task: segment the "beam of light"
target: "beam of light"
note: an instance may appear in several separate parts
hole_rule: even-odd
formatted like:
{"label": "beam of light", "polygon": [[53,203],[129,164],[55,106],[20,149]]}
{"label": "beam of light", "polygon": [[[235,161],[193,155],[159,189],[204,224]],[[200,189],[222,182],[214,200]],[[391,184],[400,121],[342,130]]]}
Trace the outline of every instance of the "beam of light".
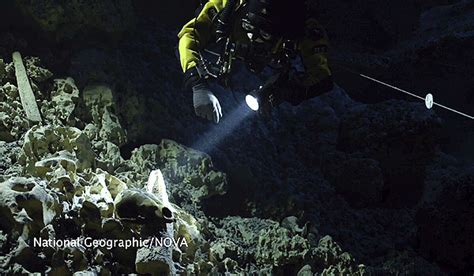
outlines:
{"label": "beam of light", "polygon": [[203,134],[191,147],[195,149],[199,150],[203,152],[210,153],[215,148],[227,137],[234,134],[236,129],[240,126],[243,121],[250,116],[255,114],[255,112],[251,111],[245,102],[242,102],[240,105],[229,113],[224,115],[222,119],[219,124],[212,126],[209,131]]}
{"label": "beam of light", "polygon": [[[399,88],[389,84],[376,79],[363,74],[357,74],[360,76],[367,79],[383,85],[411,96],[422,100],[426,102],[427,100],[428,99],[422,97],[415,94]],[[442,108],[458,114],[468,118],[470,119],[474,119],[474,117],[454,109],[435,102],[434,102],[431,94],[428,94],[428,96],[431,95],[431,97],[430,101],[432,101],[432,104],[438,106]]]}
{"label": "beam of light", "polygon": [[259,109],[259,103],[257,98],[251,95],[247,95],[245,98],[246,103],[248,107],[254,111],[258,111]]}

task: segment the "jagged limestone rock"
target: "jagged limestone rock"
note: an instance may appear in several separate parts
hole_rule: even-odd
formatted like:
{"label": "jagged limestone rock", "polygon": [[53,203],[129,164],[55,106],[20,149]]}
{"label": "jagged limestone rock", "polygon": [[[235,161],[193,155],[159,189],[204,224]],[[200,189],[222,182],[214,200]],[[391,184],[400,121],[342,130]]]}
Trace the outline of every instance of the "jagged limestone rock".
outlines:
{"label": "jagged limestone rock", "polygon": [[19,98],[19,92],[17,87],[9,82],[7,82],[1,87],[2,89],[2,96],[4,100],[14,101],[17,100],[18,102]]}
{"label": "jagged limestone rock", "polygon": [[281,223],[281,226],[286,229],[293,233],[297,233],[301,235],[306,235],[307,229],[307,224],[302,227],[301,228],[298,224],[298,218],[294,216],[291,216],[284,218]]}
{"label": "jagged limestone rock", "polygon": [[304,266],[298,271],[297,276],[312,276],[315,274],[312,271],[312,269],[310,265],[306,265]]}
{"label": "jagged limestone rock", "polygon": [[256,252],[256,258],[257,264],[270,264],[276,266],[285,265],[291,263],[298,263],[310,253],[310,246],[308,241],[304,238],[298,235],[295,235],[285,228],[281,228],[277,223],[271,227],[261,230],[258,240]]}
{"label": "jagged limestone rock", "polygon": [[173,261],[170,259],[169,248],[163,247],[158,247],[148,248],[144,247],[137,250],[136,261],[136,272],[141,273],[155,275],[167,275],[172,271]]}
{"label": "jagged limestone rock", "polygon": [[97,173],[96,178],[99,179],[104,182],[110,194],[114,201],[118,194],[120,194],[120,193],[128,188],[126,184],[122,181],[116,177],[106,172],[101,172],[98,168],[96,172]]}
{"label": "jagged limestone rock", "polygon": [[312,252],[315,261],[315,265],[319,268],[324,268],[323,273],[325,275],[335,275],[330,273],[330,271],[336,271],[336,276],[338,273],[353,273],[358,270],[358,266],[357,266],[353,257],[348,253],[343,251],[339,245],[330,237],[330,236],[326,236],[321,238],[317,247]]}
{"label": "jagged limestone rock", "polygon": [[219,265],[219,271],[225,271],[227,275],[228,274],[231,274],[239,268],[239,264],[234,260],[230,258],[225,258]]}
{"label": "jagged limestone rock", "polygon": [[[104,255],[104,263],[116,262],[116,264],[120,264],[123,266],[120,270],[127,274],[131,273],[135,271],[135,266],[136,252],[138,248],[133,247],[126,249],[123,247],[116,247],[109,250],[107,249],[101,249]],[[111,218],[109,219],[105,219],[102,223],[101,236],[111,239],[131,240],[132,238],[139,239],[140,229],[133,228],[128,226],[127,223],[122,223],[119,219]],[[107,267],[112,268],[110,265]]]}
{"label": "jagged limestone rock", "polygon": [[33,81],[37,83],[43,82],[49,79],[53,76],[53,73],[47,69],[40,67],[41,60],[37,57],[25,57],[24,62],[25,60],[25,65],[27,72],[28,77]]}
{"label": "jagged limestone rock", "polygon": [[64,250],[56,250],[58,251],[54,251],[51,257],[51,267],[48,268],[47,272],[52,274],[53,275],[57,274],[55,275],[71,274],[71,272],[67,266],[64,259]]}
{"label": "jagged limestone rock", "polygon": [[9,62],[11,63],[6,63],[5,70],[5,79],[6,79],[11,82],[14,82],[15,80],[15,70],[13,62]]}
{"label": "jagged limestone rock", "polygon": [[39,255],[35,253],[34,248],[27,244],[23,237],[19,237],[17,245],[13,250],[12,249],[10,262],[20,265],[25,268],[29,271],[36,272],[43,270],[44,261]]}
{"label": "jagged limestone rock", "polygon": [[[25,166],[24,174],[36,176],[46,181],[40,182],[46,193],[61,203],[49,224],[33,226],[40,216],[26,208],[13,213],[9,208],[0,207],[0,228],[24,237],[26,242],[37,231],[44,238],[87,236],[112,239],[129,239],[158,233],[152,222],[159,221],[159,225],[173,226],[174,232],[168,233],[176,239],[185,237],[187,245],[167,250],[162,248],[104,249],[69,250],[35,249],[33,258],[45,267],[29,267],[24,260],[33,252],[25,246],[16,262],[6,265],[7,269],[0,268],[0,272],[35,271],[60,274],[109,273],[174,273],[174,262],[178,262],[189,273],[250,273],[273,274],[282,273],[285,266],[293,266],[298,269],[309,263],[315,272],[320,272],[333,266],[342,271],[353,264],[345,260],[352,260],[348,254],[341,251],[327,253],[329,262],[324,262],[324,250],[316,251],[313,243],[307,236],[307,226],[299,227],[296,217],[286,217],[281,224],[274,221],[254,218],[247,219],[236,217],[210,220],[201,209],[204,200],[226,192],[226,175],[215,170],[209,156],[169,140],[164,140],[158,145],[145,145],[134,151],[130,160],[125,161],[121,156],[119,147],[126,142],[126,137],[116,115],[112,90],[105,86],[92,86],[85,89],[83,99],[91,114],[92,123],[79,122],[83,131],[70,126],[78,122],[74,115],[77,108],[79,92],[72,79],[55,80],[49,103],[43,99],[43,112],[53,125],[34,127],[26,134],[20,154],[19,163]],[[160,168],[169,185],[165,187],[154,186],[146,191],[130,187],[143,188],[148,176]],[[31,79],[38,82],[47,80],[48,72],[35,69],[39,61],[33,58],[26,66]],[[9,85],[1,97],[10,103],[19,97],[15,86]],[[174,212],[173,223],[163,223],[164,206]],[[158,195],[169,191],[172,204]],[[10,152],[5,164],[17,163]],[[9,261],[0,257],[0,267]],[[29,188],[18,186],[20,190]],[[15,244],[19,249],[22,244]]]}
{"label": "jagged limestone rock", "polygon": [[17,164],[17,157],[21,150],[20,146],[18,142],[14,142],[8,143],[0,140],[0,182],[6,181],[9,177],[18,176],[20,175],[22,170],[21,166]]}
{"label": "jagged limestone rock", "polygon": [[[54,199],[54,213],[49,212],[49,207],[39,216],[40,212],[31,210],[41,210],[41,203],[24,203],[25,208],[13,211],[7,206],[0,206],[0,229],[8,230],[7,236],[14,232],[13,238],[21,236],[29,243],[33,233],[39,233],[44,238],[56,239],[60,236],[92,235],[99,237],[129,239],[144,229],[138,228],[131,229],[119,220],[112,218],[113,211],[117,210],[122,220],[147,217],[148,213],[147,204],[151,202],[154,217],[161,219],[165,213],[162,201],[158,200],[156,195],[150,194],[146,197],[131,196],[137,200],[123,200],[128,190],[127,184],[110,173],[119,168],[121,172],[132,171],[137,177],[130,179],[138,186],[142,185],[135,179],[143,179],[151,170],[155,170],[166,160],[157,153],[147,169],[139,168],[135,163],[133,167],[122,159],[118,146],[126,141],[125,134],[113,113],[114,105],[111,90],[88,95],[86,103],[91,109],[93,123],[86,126],[84,131],[69,126],[77,121],[73,118],[79,92],[72,79],[55,80],[53,88],[50,92],[51,100],[43,100],[42,109],[50,125],[33,127],[25,135],[21,148],[17,146],[18,150],[12,151],[6,146],[12,143],[1,142],[0,151],[5,153],[0,160],[0,169],[6,172],[6,167],[18,163],[24,166],[23,174],[32,175],[42,179],[41,186],[45,194]],[[0,259],[0,263],[8,265],[7,270],[0,269],[9,273],[16,271],[37,271],[61,274],[68,274],[87,270],[90,252],[66,249],[58,251],[46,248],[41,249],[39,254],[26,247],[19,243],[15,252],[19,257],[10,256],[6,259]],[[134,272],[133,261],[137,261],[135,269],[142,271],[155,272],[147,269],[155,269],[160,262],[164,262],[170,271],[174,271],[171,255],[167,253],[166,258],[162,258],[159,251],[153,250],[147,253],[142,250],[136,255],[137,249],[127,250],[117,248],[105,251],[101,254],[93,254],[98,266],[108,265],[112,262],[118,262],[130,268],[120,271]],[[176,231],[169,234],[177,238],[184,237],[190,246],[173,249],[188,261],[194,259],[194,253],[205,241],[200,232],[202,228],[196,219],[179,207],[168,203],[171,209],[175,210],[178,216],[175,221]],[[45,81],[50,77],[48,72],[38,67],[39,60],[33,58],[28,61],[26,66],[31,79],[37,82]],[[18,89],[13,85],[7,84],[2,87],[1,99],[10,105],[19,103]],[[204,169],[195,164],[189,170],[199,170],[203,179],[201,185],[212,184],[219,174],[210,170],[210,166]],[[35,184],[15,185],[16,198],[25,202],[29,201],[28,188],[36,191]],[[25,262],[28,258],[38,260],[44,267],[31,267]],[[188,150],[175,143],[175,148],[182,151],[181,155],[185,158]],[[227,260],[226,269],[230,270],[237,265],[235,261]],[[209,157],[191,152],[190,160]],[[123,207],[123,202],[136,204],[138,212],[128,206]],[[50,206],[51,202],[48,196],[41,201]],[[172,158],[169,151],[163,151],[167,158]],[[123,210],[129,211],[129,216],[123,214]],[[39,261],[45,258],[53,263]],[[104,267],[96,271],[108,271]],[[157,188],[166,192],[166,187]],[[168,216],[167,221],[171,220],[173,216]],[[174,156],[172,162],[180,156]],[[7,264],[11,260],[17,263]],[[25,132],[18,132],[18,137]],[[141,190],[138,194],[147,193]],[[142,223],[150,222],[143,219]],[[182,177],[187,177],[184,171]],[[40,217],[44,219],[40,224]]]}
{"label": "jagged limestone rock", "polygon": [[108,142],[100,142],[94,143],[95,150],[99,152],[97,159],[97,166],[107,171],[108,172],[112,173],[126,161],[121,157],[120,148],[116,144],[106,141]]}
{"label": "jagged limestone rock", "polygon": [[209,275],[214,272],[216,274],[215,267],[212,262],[203,260],[199,260],[192,264],[190,264],[186,267],[186,271],[188,275]]}
{"label": "jagged limestone rock", "polygon": [[0,215],[2,223],[2,229],[10,229],[10,233],[15,237],[22,235],[24,239],[28,239],[33,235],[38,232],[45,226],[52,222],[55,217],[61,212],[61,208],[59,204],[58,199],[54,194],[49,193],[44,184],[42,185],[36,183],[34,179],[30,179],[18,177],[19,178],[12,178],[4,182],[0,183]]}
{"label": "jagged limestone rock", "polygon": [[108,276],[112,275],[111,271],[108,269],[103,267],[97,266],[95,267],[89,267],[88,269],[80,271],[77,271],[72,274],[74,276],[81,276],[100,275]]}
{"label": "jagged limestone rock", "polygon": [[195,256],[196,251],[206,242],[201,232],[203,228],[199,221],[194,218],[194,217],[177,206],[173,205],[173,209],[175,213],[175,218],[174,227],[175,231],[174,235],[175,239],[182,238],[186,239],[187,247],[180,247],[179,249],[182,253],[181,258],[189,262],[193,260]]}
{"label": "jagged limestone rock", "polygon": [[125,131],[121,126],[118,117],[114,114],[115,104],[113,98],[112,90],[108,86],[100,85],[92,85],[85,88],[83,92],[83,99],[85,104],[90,111],[93,120],[98,129],[98,138],[116,144],[118,147],[123,145],[127,142]]}
{"label": "jagged limestone rock", "polygon": [[0,230],[0,250],[3,250],[6,245],[7,241],[8,235],[3,232],[3,230]]}
{"label": "jagged limestone rock", "polygon": [[133,179],[138,182],[144,183],[148,177],[150,172],[158,167],[159,157],[159,145],[143,145],[138,148],[133,150],[130,160],[128,162],[130,167],[133,168],[133,174],[129,174],[129,178]]}
{"label": "jagged limestone rock", "polygon": [[86,186],[84,190],[84,200],[85,200],[83,204],[87,202],[91,203],[92,208],[96,208],[100,213],[100,217],[105,218],[109,218],[112,216],[114,209],[114,201],[110,192],[108,189],[106,178],[106,174],[98,174],[90,181],[92,185],[90,186]]}
{"label": "jagged limestone rock", "polygon": [[260,230],[276,225],[278,223],[268,220],[261,220],[253,218],[245,219],[238,217],[228,217],[221,220],[219,225],[215,225],[216,229],[211,230],[215,232],[217,239],[210,244],[210,258],[219,261],[227,257],[232,258],[240,263],[245,260],[255,258],[251,256],[255,254],[255,244],[258,240]]}
{"label": "jagged limestone rock", "polygon": [[224,242],[223,241],[219,241],[214,243],[211,243],[210,252],[210,260],[214,262],[219,262],[224,260],[224,259],[232,257],[232,258],[236,258],[238,253],[239,247],[239,246],[232,241],[228,240]]}
{"label": "jagged limestone rock", "polygon": [[355,268],[347,267],[339,265],[331,265],[330,267],[323,270],[321,274],[323,276],[345,275],[369,275],[371,274],[367,273],[365,267],[359,267]]}
{"label": "jagged limestone rock", "polygon": [[4,59],[0,59],[0,81],[2,81],[5,77],[6,75],[5,64],[3,60]]}
{"label": "jagged limestone rock", "polygon": [[0,140],[11,142],[17,139],[28,129],[29,125],[28,121],[25,116],[24,112],[22,110],[22,105],[16,101],[9,104],[4,102],[0,102]]}
{"label": "jagged limestone rock", "polygon": [[[210,229],[216,237],[214,241],[210,243],[209,255],[209,259],[214,263],[218,264],[223,262],[227,257],[242,265],[251,262],[254,268],[259,271],[262,269],[270,269],[269,273],[278,273],[278,268],[289,264],[298,265],[306,258],[310,257],[310,247],[309,243],[305,238],[282,227],[276,221],[253,218],[226,217]],[[237,267],[234,272],[244,271],[242,267]],[[196,259],[200,259],[199,255]]]}
{"label": "jagged limestone rock", "polygon": [[212,162],[209,156],[201,152],[188,148],[173,141],[164,139],[159,145],[145,145],[133,151],[130,161],[131,165],[135,167],[137,172],[142,175],[148,175],[151,170],[158,167],[161,169],[165,178],[169,182],[170,197],[179,198],[196,203],[206,198],[216,195],[221,195],[225,193],[227,182],[225,174],[213,170]]}
{"label": "jagged limestone rock", "polygon": [[70,271],[80,271],[84,270],[88,268],[88,264],[87,259],[84,253],[85,253],[83,248],[64,248],[64,250],[59,250],[64,252],[62,252],[62,257],[66,265]]}
{"label": "jagged limestone rock", "polygon": [[19,139],[22,134],[26,132],[29,127],[29,123],[25,115],[19,96],[17,87],[9,83],[7,83],[0,87],[0,140],[10,142]]}
{"label": "jagged limestone rock", "polygon": [[51,99],[45,100],[42,103],[41,109],[46,121],[51,124],[55,124],[74,125],[74,121],[73,114],[77,104],[79,97],[79,91],[71,77],[66,79],[58,79],[54,80],[54,86],[51,92]]}
{"label": "jagged limestone rock", "polygon": [[8,100],[8,95],[7,97],[6,92],[3,86],[0,86],[0,102],[4,102]]}
{"label": "jagged limestone rock", "polygon": [[107,109],[104,109],[102,116],[101,124],[101,128],[99,132],[99,137],[104,140],[109,141],[119,146],[125,145],[126,141],[126,135],[123,128],[120,125],[118,117]]}
{"label": "jagged limestone rock", "polygon": [[[352,256],[340,248],[338,244],[334,242],[330,236],[323,237],[320,241],[315,244],[306,237],[305,228],[296,227],[293,218],[287,218],[282,225],[274,221],[254,218],[226,217],[209,229],[215,237],[210,245],[208,258],[217,268],[220,273],[225,272],[223,263],[226,258],[236,261],[239,265],[246,264],[245,270],[241,267],[235,267],[234,273],[241,271],[251,271],[274,274],[283,273],[282,268],[286,266],[301,267],[309,264],[312,271],[320,273],[325,269],[330,269],[334,267],[343,271],[356,273],[359,269]],[[201,259],[204,255],[196,255],[194,263]]]}
{"label": "jagged limestone rock", "polygon": [[56,127],[50,125],[46,126],[36,126],[30,129],[25,136],[24,142],[20,156],[20,163],[25,166],[25,170],[29,173],[33,175],[37,173],[36,163],[47,158],[58,157],[60,152],[64,153],[65,151],[72,156],[74,156],[76,165],[78,171],[83,171],[95,167],[95,154],[92,149],[90,142],[86,135],[82,133],[79,129],[71,127]]}
{"label": "jagged limestone rock", "polygon": [[73,154],[66,150],[58,151],[54,157],[46,158],[39,161],[34,164],[35,169],[32,174],[35,176],[43,177],[49,180],[55,177],[65,177],[74,178],[77,171],[77,160]]}
{"label": "jagged limestone rock", "polygon": [[321,262],[321,264],[333,264],[337,262],[337,257],[343,253],[343,252],[339,245],[335,242],[333,240],[331,236],[326,236],[322,238],[321,238],[319,242],[318,246],[316,249],[316,254]]}
{"label": "jagged limestone rock", "polygon": [[17,263],[14,263],[8,270],[4,270],[0,268],[0,272],[4,273],[5,274],[25,275],[31,275],[33,274],[32,271],[27,270],[26,268],[21,265]]}
{"label": "jagged limestone rock", "polygon": [[90,123],[86,125],[83,130],[83,133],[86,134],[90,141],[96,140],[98,137],[98,129],[96,125],[91,123]]}
{"label": "jagged limestone rock", "polygon": [[83,97],[86,106],[91,109],[92,114],[95,121],[97,122],[100,117],[97,109],[94,109],[95,106],[100,108],[107,107],[113,107],[114,103],[112,91],[110,87],[105,85],[91,85],[84,88],[82,97]]}
{"label": "jagged limestone rock", "polygon": [[[93,149],[98,155],[96,161],[97,161],[96,166],[110,173],[114,173],[118,168],[125,167],[120,171],[125,171],[129,170],[125,161],[122,157],[119,146],[107,140],[104,140],[99,137],[99,128],[94,124],[90,124],[92,123],[86,125],[83,131],[87,136],[92,143]],[[131,183],[131,180],[126,183]],[[128,177],[124,177],[125,180]]]}

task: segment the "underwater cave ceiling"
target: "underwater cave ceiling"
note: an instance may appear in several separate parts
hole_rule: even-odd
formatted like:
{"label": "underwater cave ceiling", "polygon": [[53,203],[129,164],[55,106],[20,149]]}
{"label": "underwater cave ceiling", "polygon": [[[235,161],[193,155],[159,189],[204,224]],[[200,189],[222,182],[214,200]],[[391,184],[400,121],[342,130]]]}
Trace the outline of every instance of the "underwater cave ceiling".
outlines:
{"label": "underwater cave ceiling", "polygon": [[[424,105],[334,69],[338,85],[333,91],[295,107],[284,104],[267,121],[240,110],[235,98],[254,85],[255,79],[239,72],[236,96],[218,89],[224,113],[223,121],[216,126],[195,118],[190,95],[182,91],[182,74],[175,55],[176,33],[181,25],[193,16],[197,1],[101,1],[13,0],[0,3],[0,11],[9,11],[0,20],[0,225],[0,274],[26,274],[34,272],[59,275],[81,272],[109,275],[133,273],[144,274],[166,274],[255,273],[285,275],[466,275],[474,273],[474,124],[451,113],[426,109]],[[333,59],[414,91],[433,91],[437,99],[467,111],[474,110],[472,65],[465,60],[474,55],[474,19],[470,1],[378,1],[352,2],[342,1],[311,1],[310,6],[326,26],[334,42]],[[170,237],[182,242],[173,247],[114,247],[56,248],[35,246],[34,239],[57,240],[85,238],[122,240]],[[43,122],[38,125],[29,121],[20,98],[22,90],[11,54],[19,50]]]}

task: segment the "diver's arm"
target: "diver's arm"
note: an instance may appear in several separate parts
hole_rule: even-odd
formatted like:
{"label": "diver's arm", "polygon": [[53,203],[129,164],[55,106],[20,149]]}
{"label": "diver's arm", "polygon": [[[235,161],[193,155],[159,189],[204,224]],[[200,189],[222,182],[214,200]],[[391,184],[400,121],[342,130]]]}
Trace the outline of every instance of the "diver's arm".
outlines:
{"label": "diver's arm", "polygon": [[200,77],[197,71],[197,66],[200,58],[199,51],[205,47],[211,37],[212,29],[212,18],[217,12],[223,8],[226,0],[209,0],[197,17],[187,23],[178,34],[179,42],[178,50],[179,50],[181,66],[184,73],[184,84],[186,90],[192,90],[193,94],[193,104],[195,112],[198,116],[218,123],[222,114],[220,104],[218,100],[212,92],[206,81]]}
{"label": "diver's arm", "polygon": [[205,4],[205,5],[197,17],[192,19],[186,24],[182,28],[178,35],[179,40],[179,44],[178,48],[180,57],[180,61],[183,72],[187,72],[191,69],[195,68],[199,61],[199,51],[205,47],[211,37],[212,27],[212,17],[224,7],[226,0],[211,0]]}

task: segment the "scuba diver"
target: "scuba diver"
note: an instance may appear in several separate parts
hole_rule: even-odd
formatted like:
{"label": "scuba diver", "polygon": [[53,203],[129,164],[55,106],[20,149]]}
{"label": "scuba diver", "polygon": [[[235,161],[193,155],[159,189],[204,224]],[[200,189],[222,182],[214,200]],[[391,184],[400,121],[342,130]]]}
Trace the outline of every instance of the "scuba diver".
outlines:
{"label": "scuba diver", "polygon": [[218,123],[223,114],[219,101],[210,88],[208,81],[215,79],[226,87],[235,59],[241,60],[252,73],[260,74],[267,68],[273,72],[266,82],[245,98],[250,108],[262,114],[268,115],[272,108],[285,101],[297,105],[306,100],[320,95],[333,89],[333,82],[327,58],[328,40],[326,32],[316,20],[305,16],[306,8],[304,0],[210,0],[204,5],[197,16],[186,24],[179,33],[179,55],[184,77],[184,86],[187,91],[192,90],[194,110],[198,116]]}

